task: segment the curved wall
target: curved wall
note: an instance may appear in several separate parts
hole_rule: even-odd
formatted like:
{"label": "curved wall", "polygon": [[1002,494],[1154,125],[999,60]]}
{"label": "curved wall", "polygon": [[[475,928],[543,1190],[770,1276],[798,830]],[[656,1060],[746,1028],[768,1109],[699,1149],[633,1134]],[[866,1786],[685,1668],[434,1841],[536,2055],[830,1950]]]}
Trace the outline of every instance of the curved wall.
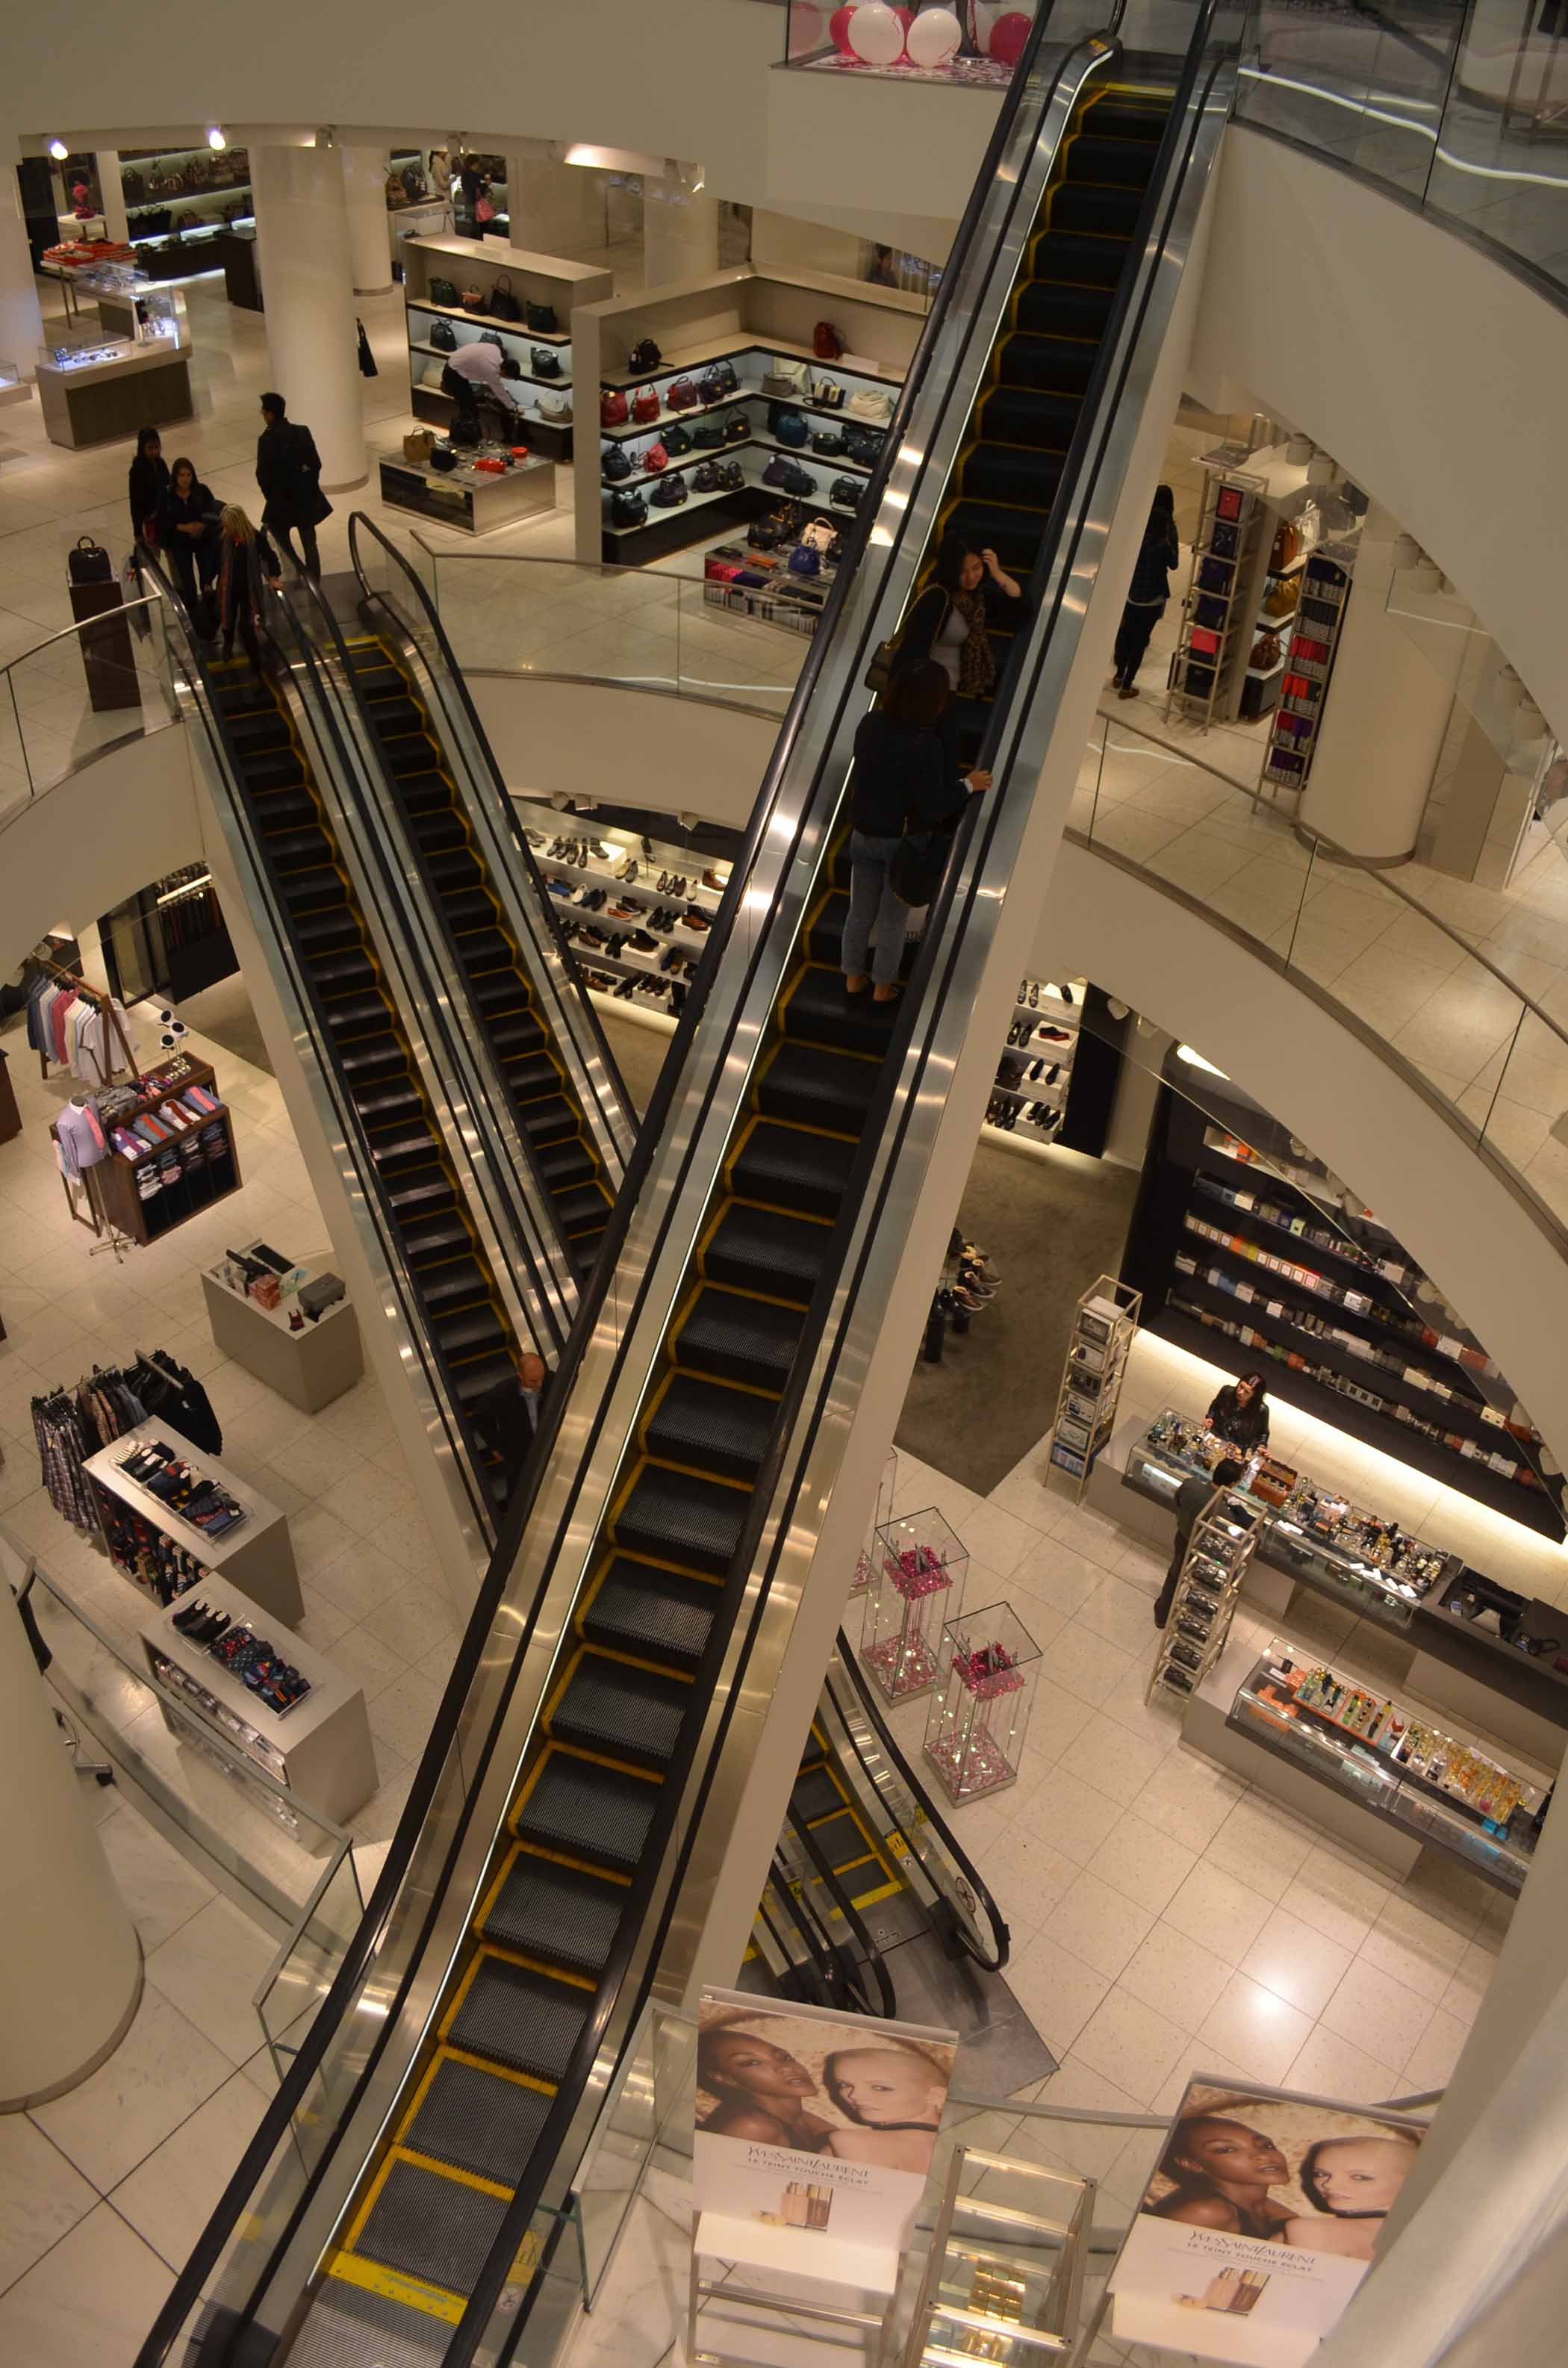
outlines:
{"label": "curved wall", "polygon": [[183,726],[170,726],[92,761],[0,823],[0,974],[12,972],[47,928],[62,919],[85,927],[148,882],[202,856],[202,835],[195,800],[188,734]]}

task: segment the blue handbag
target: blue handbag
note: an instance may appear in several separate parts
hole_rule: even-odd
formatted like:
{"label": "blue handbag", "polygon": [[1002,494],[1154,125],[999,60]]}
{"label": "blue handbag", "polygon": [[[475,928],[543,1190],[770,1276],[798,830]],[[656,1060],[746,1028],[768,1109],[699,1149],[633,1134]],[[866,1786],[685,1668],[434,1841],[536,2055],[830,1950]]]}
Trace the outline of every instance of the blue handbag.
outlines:
{"label": "blue handbag", "polygon": [[801,414],[785,409],[780,411],[772,425],[772,432],[777,441],[793,449],[802,449],[809,443],[810,433],[807,423]]}
{"label": "blue handbag", "polygon": [[820,555],[816,549],[808,544],[800,544],[790,551],[788,562],[788,572],[801,577],[816,577],[820,573]]}

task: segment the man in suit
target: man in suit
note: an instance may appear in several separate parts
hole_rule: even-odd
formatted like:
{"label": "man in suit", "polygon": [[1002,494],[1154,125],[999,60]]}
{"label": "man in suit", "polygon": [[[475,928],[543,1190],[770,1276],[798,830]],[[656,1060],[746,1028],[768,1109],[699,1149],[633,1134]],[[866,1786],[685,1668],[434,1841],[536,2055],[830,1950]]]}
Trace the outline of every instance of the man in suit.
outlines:
{"label": "man in suit", "polygon": [[[309,427],[288,420],[284,396],[269,390],[259,398],[265,426],[257,444],[256,476],[264,502],[262,524],[281,540],[311,576],[319,580],[320,567],[316,527],[332,514],[333,507],[320,489],[322,461]],[[290,537],[293,529],[299,531],[301,550],[296,552]]]}
{"label": "man in suit", "polygon": [[539,1416],[551,1378],[543,1360],[533,1352],[525,1352],[520,1360],[517,1378],[500,1382],[473,1403],[472,1421],[482,1441],[501,1460],[508,1497],[522,1470],[538,1429]]}

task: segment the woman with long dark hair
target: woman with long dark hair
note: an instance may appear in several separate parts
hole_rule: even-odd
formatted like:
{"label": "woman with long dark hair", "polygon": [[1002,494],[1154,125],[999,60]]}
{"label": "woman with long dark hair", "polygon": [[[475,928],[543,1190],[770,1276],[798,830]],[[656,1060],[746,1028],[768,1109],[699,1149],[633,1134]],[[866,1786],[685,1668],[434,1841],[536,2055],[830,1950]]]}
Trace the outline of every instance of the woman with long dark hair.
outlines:
{"label": "woman with long dark hair", "polygon": [[808,2111],[804,2100],[817,2092],[817,2082],[793,2055],[737,2024],[700,2032],[696,2066],[699,2084],[720,2101],[699,2125],[703,2132],[812,2152],[819,2151],[834,2126]]}
{"label": "woman with long dark hair", "polygon": [[984,723],[980,709],[994,690],[999,667],[989,639],[992,625],[1016,625],[1024,616],[1022,586],[1000,564],[994,550],[974,545],[959,533],[942,536],[929,582],[914,604],[898,636],[893,669],[895,677],[932,659],[942,667],[949,679],[952,700],[944,716],[944,734],[955,763],[964,723]]}
{"label": "woman with long dark hair", "polygon": [[1148,2208],[1153,2215],[1263,2240],[1276,2240],[1291,2216],[1288,2206],[1273,2203],[1267,2191],[1290,2179],[1289,2166],[1282,2153],[1266,2135],[1228,2116],[1203,2112],[1187,2116],[1178,2123],[1158,2169],[1175,2186]]}
{"label": "woman with long dark hair", "polygon": [[1244,1457],[1269,1441],[1270,1414],[1262,1373],[1255,1369],[1242,1372],[1235,1383],[1221,1386],[1213,1398],[1204,1418],[1204,1428],[1237,1448]]}
{"label": "woman with long dark hair", "polygon": [[128,494],[132,538],[154,547],[158,541],[158,516],[161,501],[169,483],[170,471],[162,455],[161,438],[156,427],[146,426],[138,429],[135,453],[128,472]]}
{"label": "woman with long dark hair", "polygon": [[1174,494],[1168,484],[1157,486],[1116,637],[1114,682],[1120,698],[1131,699],[1138,695],[1135,680],[1154,627],[1169,598],[1169,575],[1179,561],[1179,544],[1176,527]]}

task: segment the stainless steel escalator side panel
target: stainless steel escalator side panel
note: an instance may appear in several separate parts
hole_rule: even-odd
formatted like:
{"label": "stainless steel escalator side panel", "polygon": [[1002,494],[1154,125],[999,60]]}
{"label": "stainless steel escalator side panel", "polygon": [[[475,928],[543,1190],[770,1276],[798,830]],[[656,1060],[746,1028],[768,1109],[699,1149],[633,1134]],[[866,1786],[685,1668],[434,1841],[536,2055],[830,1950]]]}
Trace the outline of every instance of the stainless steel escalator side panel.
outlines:
{"label": "stainless steel escalator side panel", "polygon": [[376,1305],[363,1313],[389,1328],[408,1390],[466,1550],[477,1574],[485,1569],[492,1545],[488,1503],[468,1456],[458,1409],[436,1361],[421,1354],[417,1304],[408,1269],[395,1239],[383,1231],[355,1147],[358,1123],[318,1038],[303,978],[286,934],[276,920],[271,888],[256,858],[238,791],[206,703],[173,599],[166,595],[168,643],[181,670],[172,688],[193,749],[264,954],[315,1118],[335,1172],[376,1295]]}

